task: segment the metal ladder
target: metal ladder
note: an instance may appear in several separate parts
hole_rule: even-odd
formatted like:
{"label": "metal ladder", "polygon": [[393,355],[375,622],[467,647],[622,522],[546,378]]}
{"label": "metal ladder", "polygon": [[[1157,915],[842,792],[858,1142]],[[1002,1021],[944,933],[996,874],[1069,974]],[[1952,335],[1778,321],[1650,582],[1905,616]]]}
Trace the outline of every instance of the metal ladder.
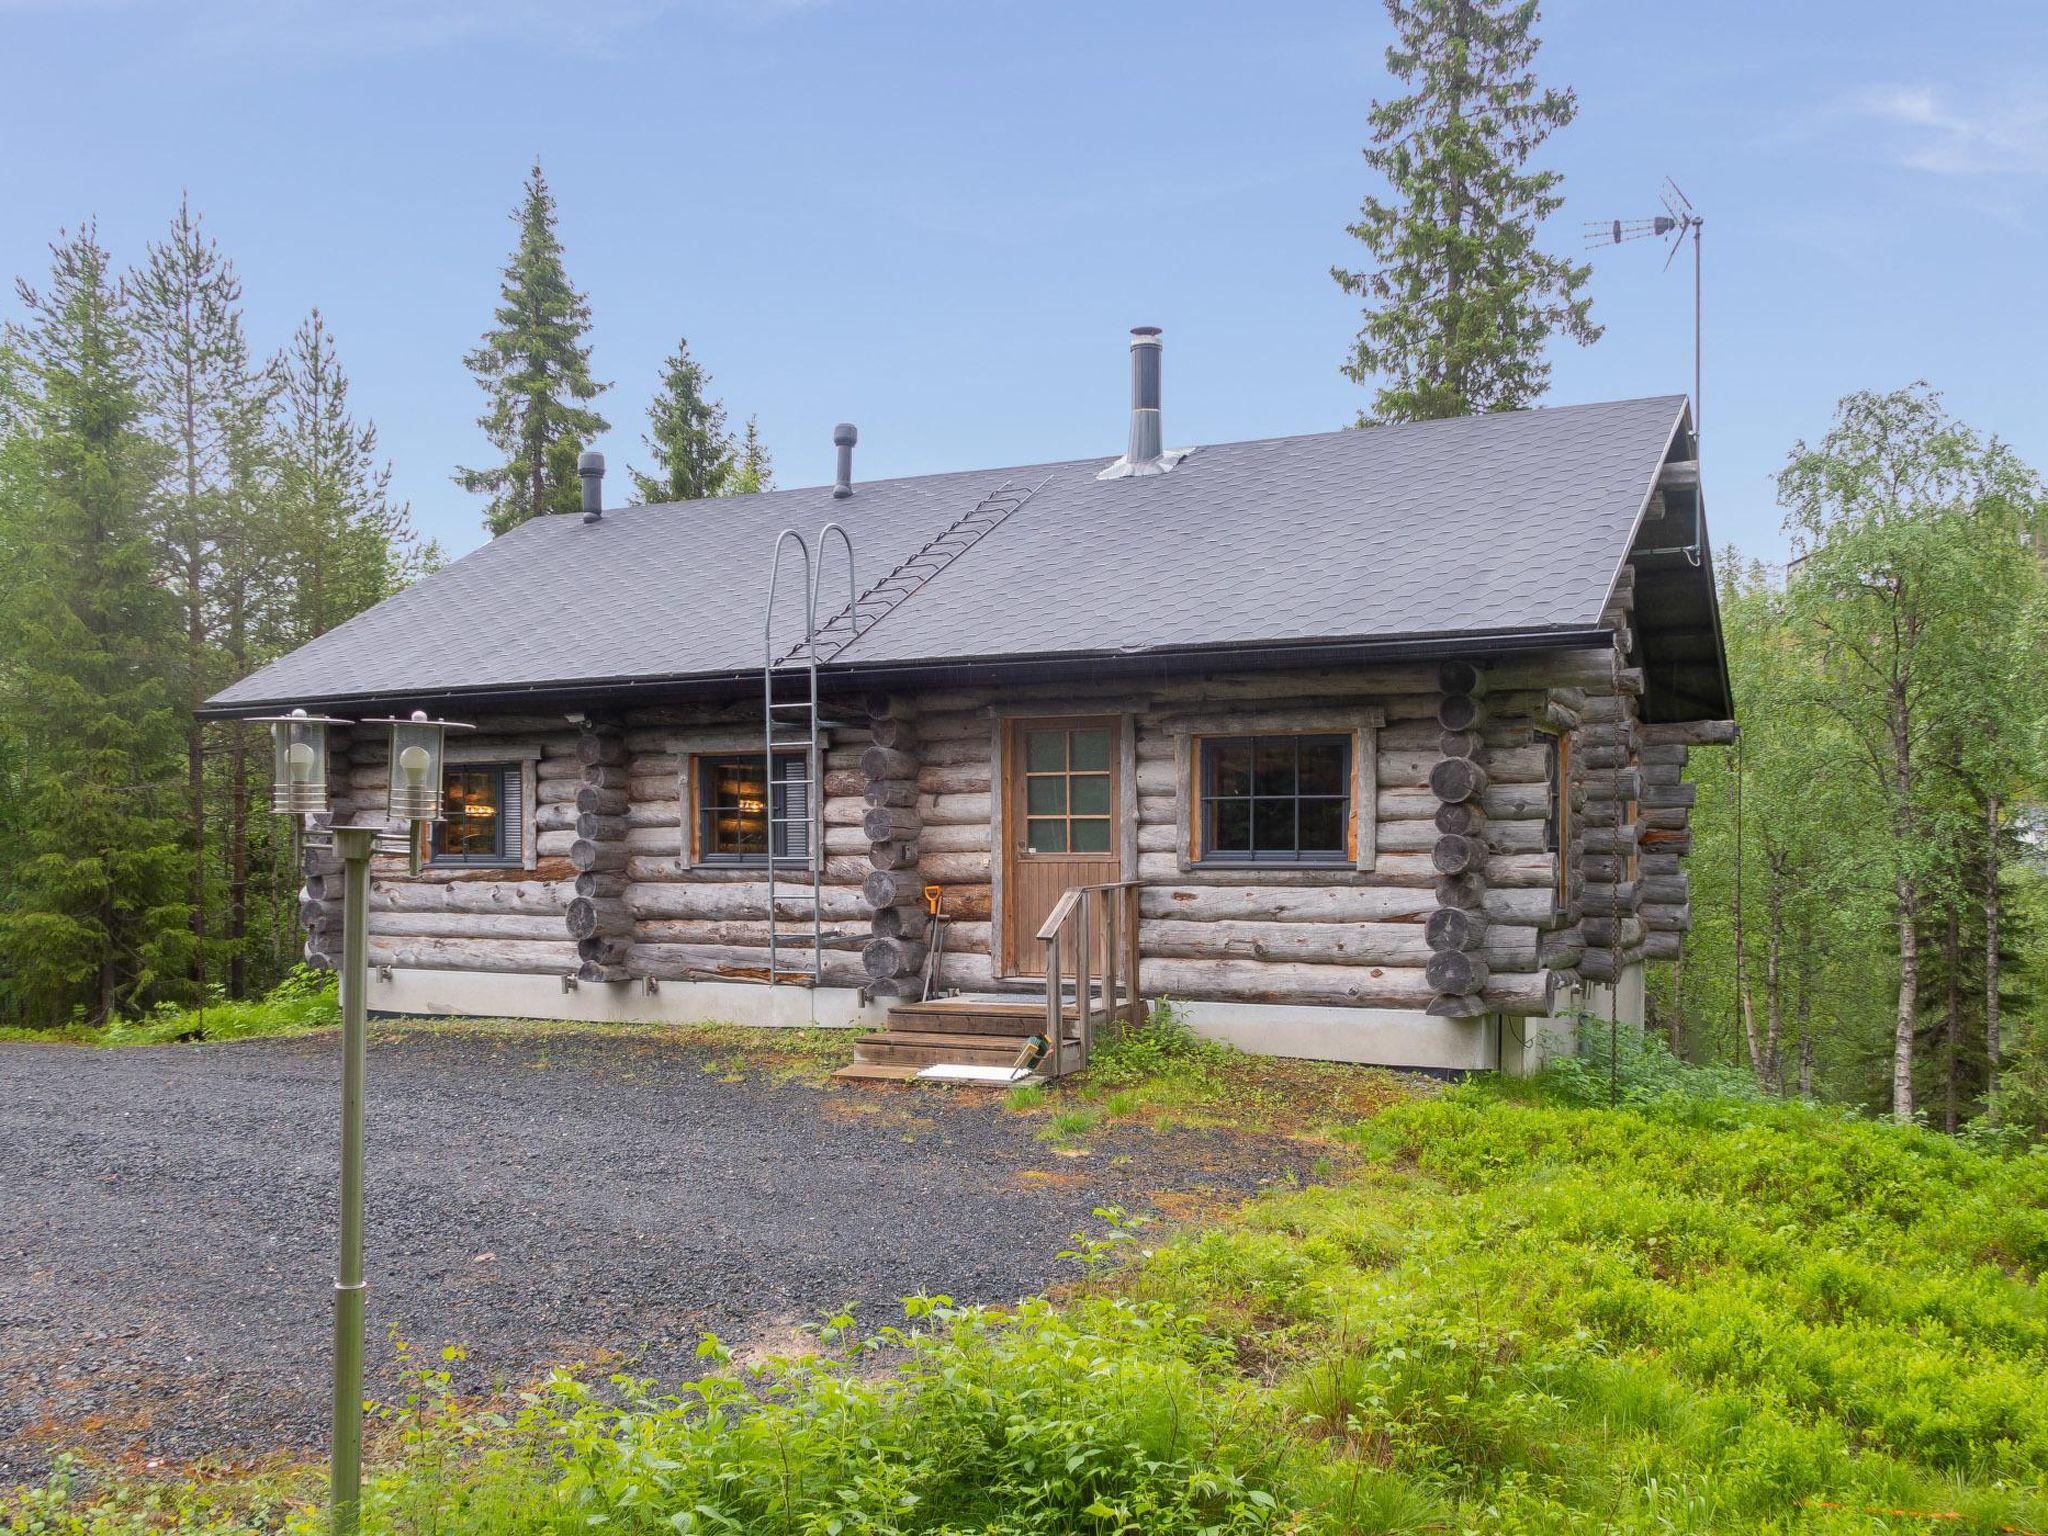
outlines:
{"label": "metal ladder", "polygon": [[[882,619],[1028,502],[1052,478],[1049,474],[1029,487],[1007,480],[981,499],[976,505],[864,591],[853,596],[806,640],[825,661],[833,661]],[[800,652],[794,649],[782,658],[785,663],[794,659]],[[819,560],[823,560],[821,531]]]}
{"label": "metal ladder", "polygon": [[[853,546],[844,527],[830,522],[817,534],[817,562],[814,567],[811,549],[794,529],[784,529],[775,544],[764,614],[763,720],[765,820],[767,844],[768,983],[821,984],[825,941],[822,918],[823,849],[821,724],[819,712],[817,599],[827,543],[835,534],[845,550],[850,609],[856,592]],[[778,658],[774,643],[774,617],[785,548],[793,543],[802,560],[805,627],[802,642]],[[780,850],[793,844],[789,829],[802,827],[802,844],[809,873],[809,885],[779,897],[777,873]],[[808,934],[782,935],[778,900],[809,906]],[[793,747],[803,748],[802,777],[776,778],[776,755]],[[785,947],[810,953],[807,965],[785,961]],[[777,680],[797,685],[778,697]],[[777,812],[777,788],[783,793],[782,810]]]}

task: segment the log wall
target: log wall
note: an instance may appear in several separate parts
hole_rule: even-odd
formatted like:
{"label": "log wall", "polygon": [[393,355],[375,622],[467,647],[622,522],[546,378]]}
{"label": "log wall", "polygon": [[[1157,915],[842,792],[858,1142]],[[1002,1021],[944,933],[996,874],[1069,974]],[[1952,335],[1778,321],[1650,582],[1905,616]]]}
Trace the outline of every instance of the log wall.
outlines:
{"label": "log wall", "polygon": [[[1691,916],[1679,860],[1689,840],[1685,753],[1726,726],[1643,727],[1635,705],[1642,678],[1607,651],[1555,651],[1476,666],[1431,664],[905,693],[836,701],[819,806],[825,982],[885,999],[917,995],[930,950],[923,887],[938,885],[948,923],[937,988],[975,991],[997,982],[1000,811],[995,757],[1006,715],[1120,715],[1129,725],[1126,872],[1141,879],[1142,986],[1148,994],[1221,1001],[1425,1009],[1443,1015],[1549,1012],[1560,983],[1609,979],[1633,959],[1674,954]],[[536,793],[528,868],[406,870],[404,860],[379,858],[371,888],[373,965],[571,976],[583,983],[765,979],[770,918],[763,871],[697,862],[685,826],[689,776],[696,754],[758,750],[758,704],[743,701],[640,709],[575,724],[559,716],[480,718],[465,755],[530,761]],[[1233,869],[1188,862],[1190,735],[1338,726],[1376,718],[1359,866]],[[381,810],[386,745],[360,731],[333,744],[336,811]],[[315,961],[339,953],[339,873],[310,858],[302,908]],[[1545,844],[1550,736],[1570,736],[1569,878]],[[809,927],[808,882],[794,873],[774,919],[783,935]]]}

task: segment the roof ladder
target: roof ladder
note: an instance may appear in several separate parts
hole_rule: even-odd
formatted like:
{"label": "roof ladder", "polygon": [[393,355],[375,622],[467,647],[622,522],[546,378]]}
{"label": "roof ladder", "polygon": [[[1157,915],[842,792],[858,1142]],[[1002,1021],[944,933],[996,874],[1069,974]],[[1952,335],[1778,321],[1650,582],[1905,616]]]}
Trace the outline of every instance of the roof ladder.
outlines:
{"label": "roof ladder", "polygon": [[[764,613],[763,755],[767,866],[768,984],[786,982],[814,987],[822,983],[825,936],[822,923],[823,827],[823,760],[818,687],[818,589],[828,541],[836,535],[846,555],[849,606],[855,590],[853,551],[849,534],[833,522],[818,532],[816,567],[809,547],[795,529],[785,529],[776,540]],[[784,551],[793,543],[802,561],[804,626],[802,642],[778,658],[774,643],[774,618]],[[800,861],[808,867],[809,883],[778,893],[778,869]],[[808,909],[808,923],[786,936],[780,928],[779,901]],[[777,773],[778,756],[796,772]],[[793,762],[791,748],[801,748],[801,762]]]}
{"label": "roof ladder", "polygon": [[865,590],[849,597],[849,602],[807,636],[804,645],[792,649],[781,658],[786,665],[809,650],[821,661],[833,661],[879,622],[1035,496],[1051,478],[1049,474],[1033,485],[1023,485],[1007,479],[966,513]]}

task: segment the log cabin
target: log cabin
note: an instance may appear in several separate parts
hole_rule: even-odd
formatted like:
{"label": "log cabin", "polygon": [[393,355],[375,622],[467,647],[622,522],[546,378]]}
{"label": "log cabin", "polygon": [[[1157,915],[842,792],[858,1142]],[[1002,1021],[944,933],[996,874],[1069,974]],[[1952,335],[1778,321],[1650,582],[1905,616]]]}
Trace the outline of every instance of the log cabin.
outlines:
{"label": "log cabin", "polygon": [[[1532,1068],[1589,1012],[1641,1021],[1645,965],[1677,958],[1688,927],[1689,751],[1733,740],[1733,715],[1689,404],[1677,395],[1168,450],[1161,431],[1159,332],[1140,327],[1131,339],[1132,407],[1122,456],[861,482],[843,424],[836,485],[676,504],[605,507],[600,456],[584,456],[584,512],[524,524],[221,692],[201,713],[235,719],[299,706],[354,719],[425,709],[475,723],[447,752],[444,819],[426,829],[421,859],[379,858],[372,876],[369,1003],[380,1013],[839,1025],[863,1028],[855,1075],[900,1077],[931,1063],[1009,1061],[1017,1036],[1042,1028],[1059,1054],[1071,1032],[1169,998],[1194,1028],[1260,1051],[1454,1072]],[[389,764],[377,729],[340,732],[329,773],[335,821],[381,818]],[[301,909],[309,959],[331,966],[340,954],[340,882],[330,854],[307,856]]]}

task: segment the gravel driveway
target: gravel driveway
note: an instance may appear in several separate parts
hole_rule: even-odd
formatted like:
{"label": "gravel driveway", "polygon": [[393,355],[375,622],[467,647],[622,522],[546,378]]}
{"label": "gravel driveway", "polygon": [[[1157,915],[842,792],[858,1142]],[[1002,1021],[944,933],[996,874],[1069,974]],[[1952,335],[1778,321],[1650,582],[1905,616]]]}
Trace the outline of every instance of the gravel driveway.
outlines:
{"label": "gravel driveway", "polygon": [[[1087,1157],[1062,1157],[1035,1136],[1041,1126],[975,1094],[778,1084],[757,1070],[731,1083],[729,1054],[641,1037],[384,1031],[372,1040],[368,1110],[369,1353],[373,1396],[391,1386],[391,1329],[427,1350],[455,1340],[468,1346],[467,1391],[518,1384],[552,1361],[600,1360],[665,1378],[687,1373],[704,1330],[740,1346],[786,1339],[792,1326],[852,1301],[872,1324],[899,1319],[902,1294],[939,1289],[962,1300],[1005,1301],[1062,1277],[1056,1254],[1100,1203],[1142,1207],[1172,1191],[1247,1191],[1299,1162],[1295,1150],[1201,1133],[1131,1130],[1090,1137]],[[337,1039],[328,1034],[292,1040],[111,1050],[0,1043],[0,1484],[40,1476],[54,1452],[79,1445],[129,1461],[318,1447],[324,1435],[336,1170]]]}

